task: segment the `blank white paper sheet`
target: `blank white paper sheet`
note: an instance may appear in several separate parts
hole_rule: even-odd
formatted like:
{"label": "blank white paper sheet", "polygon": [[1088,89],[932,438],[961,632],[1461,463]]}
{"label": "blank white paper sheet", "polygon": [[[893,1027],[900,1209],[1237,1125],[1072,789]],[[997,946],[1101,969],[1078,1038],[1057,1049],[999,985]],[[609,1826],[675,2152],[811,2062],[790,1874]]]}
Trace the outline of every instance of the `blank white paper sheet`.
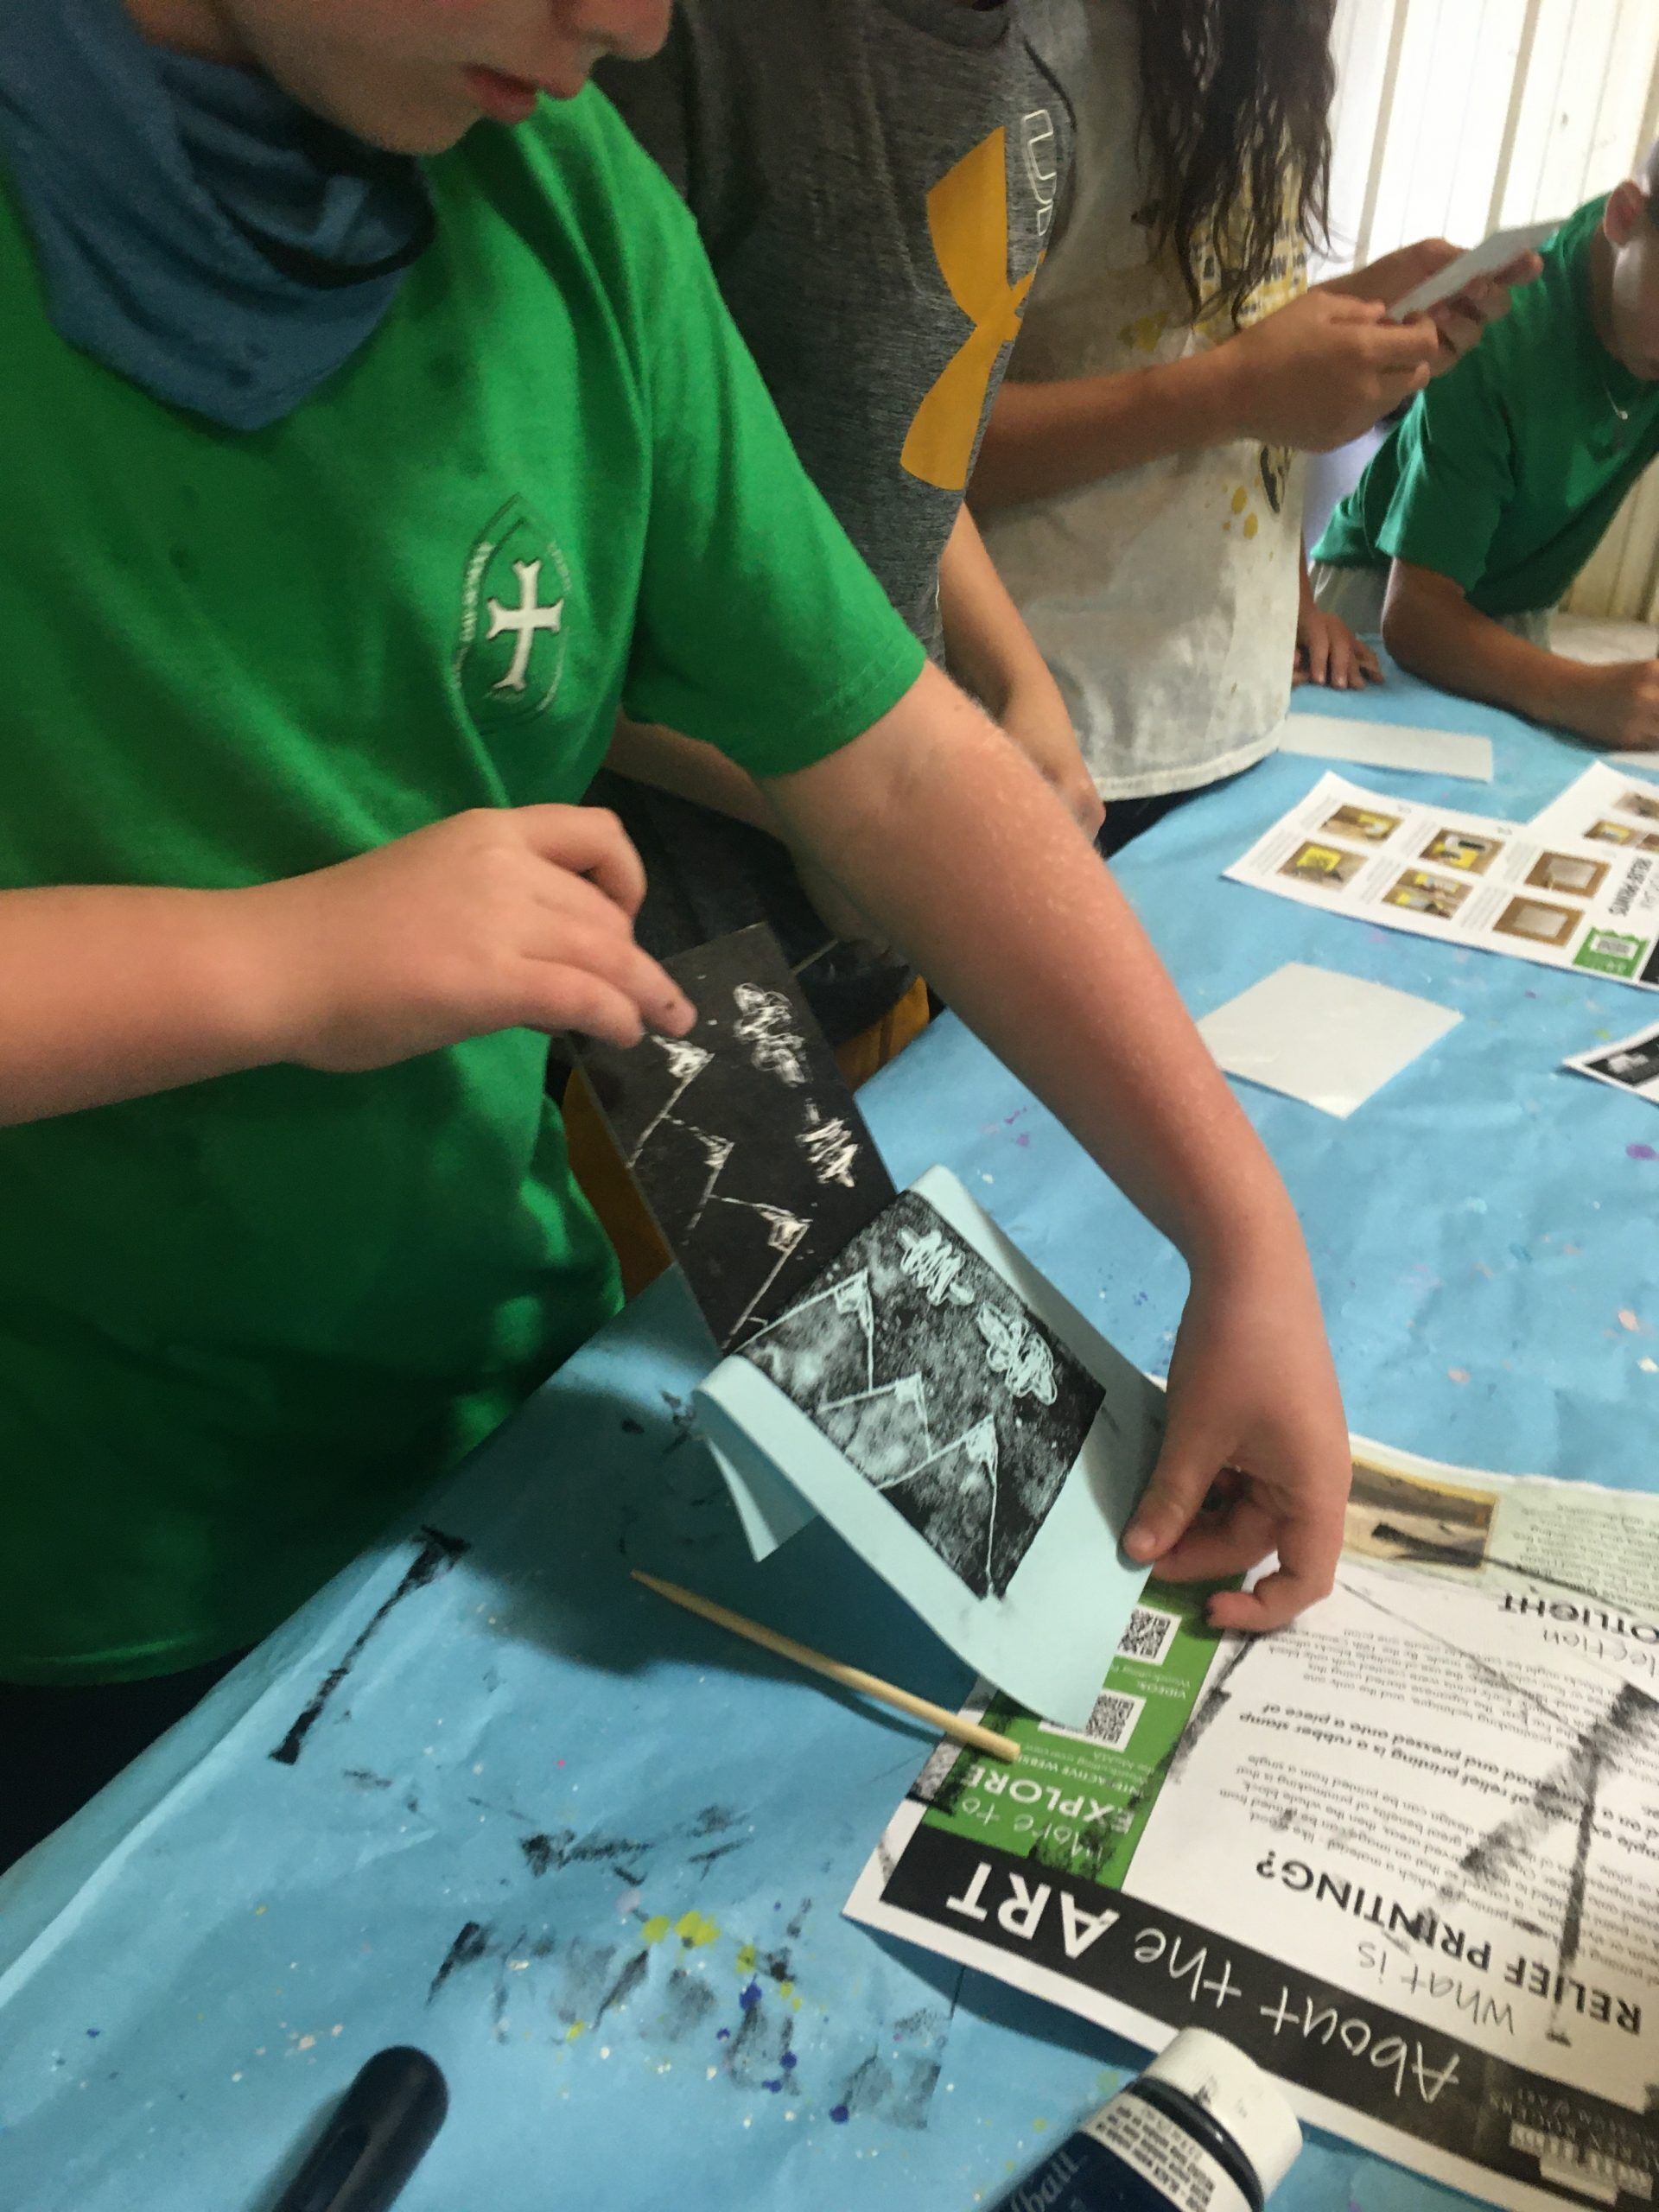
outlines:
{"label": "blank white paper sheet", "polygon": [[1287,716],[1278,733],[1279,751],[1319,759],[1352,762],[1362,766],[1437,774],[1491,782],[1494,763],[1491,740],[1480,735],[1334,715],[1300,713]]}
{"label": "blank white paper sheet", "polygon": [[1289,963],[1199,1020],[1198,1027],[1218,1065],[1228,1073],[1291,1096],[1344,1119],[1460,1021],[1459,1013],[1384,985],[1303,963]]}
{"label": "blank white paper sheet", "polygon": [[1566,218],[1556,218],[1495,232],[1408,292],[1389,310],[1389,319],[1399,322],[1452,297],[1478,277],[1496,273],[1524,253],[1541,247]]}

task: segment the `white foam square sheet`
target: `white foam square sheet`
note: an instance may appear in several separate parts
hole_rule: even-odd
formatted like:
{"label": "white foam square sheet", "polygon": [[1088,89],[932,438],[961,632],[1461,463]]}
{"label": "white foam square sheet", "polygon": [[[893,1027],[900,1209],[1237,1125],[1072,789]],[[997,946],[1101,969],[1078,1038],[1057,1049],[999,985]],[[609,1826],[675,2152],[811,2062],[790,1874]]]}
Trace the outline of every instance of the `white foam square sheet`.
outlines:
{"label": "white foam square sheet", "polygon": [[1292,962],[1201,1019],[1197,1026],[1220,1066],[1230,1074],[1297,1098],[1340,1119],[1346,1117],[1460,1021],[1459,1013],[1396,989],[1336,971]]}
{"label": "white foam square sheet", "polygon": [[1423,312],[1455,295],[1477,278],[1496,273],[1525,253],[1541,248],[1565,219],[1558,218],[1497,232],[1446,265],[1437,275],[1425,280],[1395,303],[1389,312],[1390,320],[1402,321],[1413,314]]}
{"label": "white foam square sheet", "polygon": [[1491,741],[1478,734],[1408,726],[1344,716],[1297,712],[1286,717],[1278,732],[1278,750],[1313,758],[1349,761],[1363,766],[1443,775],[1489,782],[1494,774]]}

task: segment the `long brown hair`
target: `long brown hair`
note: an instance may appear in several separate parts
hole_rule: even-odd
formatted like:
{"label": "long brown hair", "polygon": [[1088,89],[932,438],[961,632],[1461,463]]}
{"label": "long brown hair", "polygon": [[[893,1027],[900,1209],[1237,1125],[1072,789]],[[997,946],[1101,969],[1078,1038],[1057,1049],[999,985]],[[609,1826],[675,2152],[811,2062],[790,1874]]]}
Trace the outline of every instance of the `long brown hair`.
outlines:
{"label": "long brown hair", "polygon": [[1140,33],[1141,130],[1154,186],[1152,219],[1161,244],[1175,250],[1194,310],[1220,303],[1236,319],[1250,295],[1267,280],[1287,213],[1311,248],[1326,242],[1331,157],[1330,112],[1336,82],[1330,41],[1336,0],[1132,0]]}

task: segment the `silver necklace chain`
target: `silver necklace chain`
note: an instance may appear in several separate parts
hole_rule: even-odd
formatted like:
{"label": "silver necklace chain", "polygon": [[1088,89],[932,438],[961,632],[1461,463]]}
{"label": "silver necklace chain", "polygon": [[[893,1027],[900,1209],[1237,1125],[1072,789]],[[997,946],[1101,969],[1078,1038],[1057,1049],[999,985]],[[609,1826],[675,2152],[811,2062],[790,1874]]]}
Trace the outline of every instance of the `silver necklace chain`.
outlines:
{"label": "silver necklace chain", "polygon": [[1614,396],[1607,372],[1607,357],[1605,348],[1601,348],[1598,365],[1598,374],[1610,408],[1620,424],[1628,428],[1634,405],[1621,406]]}

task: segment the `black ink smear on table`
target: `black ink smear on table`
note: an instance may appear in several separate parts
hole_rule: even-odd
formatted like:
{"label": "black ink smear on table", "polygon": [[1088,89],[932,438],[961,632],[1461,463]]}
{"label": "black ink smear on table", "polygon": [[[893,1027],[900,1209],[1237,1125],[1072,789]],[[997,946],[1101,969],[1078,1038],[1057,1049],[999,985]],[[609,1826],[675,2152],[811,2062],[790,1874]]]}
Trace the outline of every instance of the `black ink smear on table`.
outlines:
{"label": "black ink smear on table", "polygon": [[422,1529],[423,1547],[399,1584],[369,1620],[338,1664],[324,1678],[280,1744],[268,1756],[276,1762],[292,1765],[297,1762],[308,1736],[339,1688],[346,1681],[368,1643],[391,1611],[409,1596],[436,1581],[469,1549],[468,1541],[429,1528]]}
{"label": "black ink smear on table", "polygon": [[654,1847],[652,1842],[600,1836],[579,1839],[577,1831],[568,1827],[550,1832],[541,1832],[518,1840],[518,1847],[534,1878],[541,1878],[550,1872],[562,1872],[571,1865],[598,1864],[612,1866],[621,1878],[636,1879],[625,1862],[648,1855]]}
{"label": "black ink smear on table", "polygon": [[770,930],[761,924],[711,942],[665,963],[698,1009],[698,1023],[684,1040],[652,1037],[628,1053],[592,1043],[580,1047],[582,1066],[619,1147],[721,1350],[728,1350],[787,1308],[832,1257],[893,1198],[894,1190],[864,1122]]}
{"label": "black ink smear on table", "polygon": [[457,1969],[477,1961],[488,1953],[492,1932],[482,1923],[469,1919],[459,1931],[429,1985],[427,2000],[429,2004],[449,1978]]}

